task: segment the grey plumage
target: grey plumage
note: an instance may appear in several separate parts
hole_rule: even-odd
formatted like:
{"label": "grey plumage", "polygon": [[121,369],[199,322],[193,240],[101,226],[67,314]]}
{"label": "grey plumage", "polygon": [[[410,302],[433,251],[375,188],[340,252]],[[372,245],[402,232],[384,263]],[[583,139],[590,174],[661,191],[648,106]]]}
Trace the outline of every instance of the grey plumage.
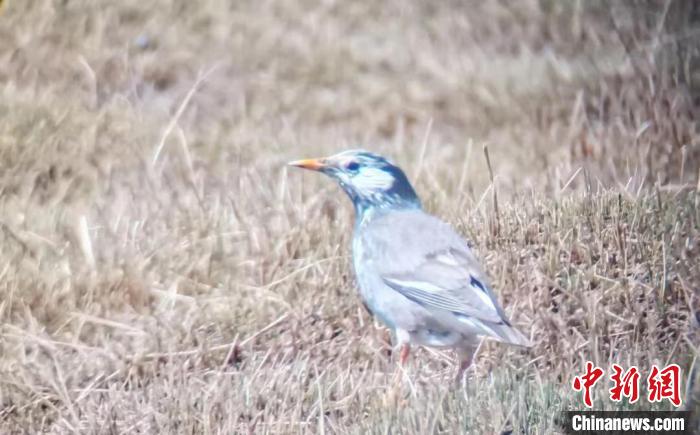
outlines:
{"label": "grey plumage", "polygon": [[383,157],[363,150],[350,150],[326,158],[297,161],[289,164],[322,172],[336,179],[355,205],[356,219],[353,237],[353,263],[361,296],[368,310],[392,330],[397,344],[402,348],[401,361],[405,362],[410,344],[455,348],[460,360],[459,378],[470,363],[483,337],[489,337],[505,343],[529,347],[530,341],[511,325],[495,297],[485,274],[467,243],[448,224],[424,212],[417,196],[402,170]]}
{"label": "grey plumage", "polygon": [[[451,347],[458,346],[461,338],[471,343],[473,335],[487,336],[507,343],[528,346],[530,341],[511,326],[488,285],[485,275],[465,241],[458,236],[450,226],[436,218],[418,209],[382,212],[366,216],[356,227],[353,248],[354,263],[361,293],[374,312],[388,324],[407,331],[418,344]],[[420,330],[427,330],[433,334],[417,334]],[[428,342],[420,337],[431,337]]]}

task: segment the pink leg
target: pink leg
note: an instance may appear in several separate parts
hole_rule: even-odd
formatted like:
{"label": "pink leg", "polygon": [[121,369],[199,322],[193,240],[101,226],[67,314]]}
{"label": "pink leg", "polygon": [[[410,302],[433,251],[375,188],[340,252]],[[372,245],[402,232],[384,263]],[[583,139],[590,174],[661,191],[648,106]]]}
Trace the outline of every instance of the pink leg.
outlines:
{"label": "pink leg", "polygon": [[456,378],[455,381],[458,385],[460,383],[463,378],[466,371],[471,365],[473,361],[473,357],[467,357],[465,358],[460,360]]}
{"label": "pink leg", "polygon": [[407,342],[401,346],[400,352],[400,356],[399,360],[401,367],[405,367],[406,364],[410,353],[410,346]]}
{"label": "pink leg", "polygon": [[402,375],[405,371],[410,353],[410,334],[406,331],[399,329],[395,331],[396,344],[399,349],[399,358],[398,365],[396,368],[394,378],[394,394],[400,394],[402,383]]}
{"label": "pink leg", "polygon": [[459,348],[456,349],[459,364],[456,378],[455,380],[458,385],[463,378],[466,371],[472,365],[474,358],[475,354],[477,353],[481,343],[481,340],[474,343],[468,343]]}
{"label": "pink leg", "polygon": [[402,374],[405,370],[409,355],[410,355],[410,345],[407,343],[405,343],[400,346],[399,357],[399,363],[395,370],[394,381],[394,388],[400,390],[401,388],[401,382]]}
{"label": "pink leg", "polygon": [[384,396],[384,402],[385,406],[389,406],[394,409],[398,406],[404,407],[407,403],[403,396],[402,379],[402,375],[406,367],[410,353],[410,344],[406,343],[400,345],[399,358],[399,363],[395,370],[393,383],[393,387],[387,391],[387,392]]}

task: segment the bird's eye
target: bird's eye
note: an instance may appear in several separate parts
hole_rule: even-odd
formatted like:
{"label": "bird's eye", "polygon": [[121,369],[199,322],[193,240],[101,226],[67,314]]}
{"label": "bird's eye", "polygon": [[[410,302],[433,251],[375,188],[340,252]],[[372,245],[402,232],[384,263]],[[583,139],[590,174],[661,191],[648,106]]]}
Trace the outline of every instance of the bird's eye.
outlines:
{"label": "bird's eye", "polygon": [[350,171],[355,171],[359,168],[359,164],[356,162],[349,162],[349,163],[345,165],[345,168]]}

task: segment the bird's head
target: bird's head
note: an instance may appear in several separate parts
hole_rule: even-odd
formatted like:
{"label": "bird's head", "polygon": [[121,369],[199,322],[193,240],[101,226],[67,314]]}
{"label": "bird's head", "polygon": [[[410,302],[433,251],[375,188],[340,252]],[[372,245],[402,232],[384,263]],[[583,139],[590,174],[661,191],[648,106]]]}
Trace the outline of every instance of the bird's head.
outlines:
{"label": "bird's head", "polygon": [[420,208],[420,202],[414,190],[403,171],[382,156],[363,150],[349,150],[327,157],[294,161],[288,165],[299,167],[324,173],[337,181],[353,202],[358,215],[373,208]]}

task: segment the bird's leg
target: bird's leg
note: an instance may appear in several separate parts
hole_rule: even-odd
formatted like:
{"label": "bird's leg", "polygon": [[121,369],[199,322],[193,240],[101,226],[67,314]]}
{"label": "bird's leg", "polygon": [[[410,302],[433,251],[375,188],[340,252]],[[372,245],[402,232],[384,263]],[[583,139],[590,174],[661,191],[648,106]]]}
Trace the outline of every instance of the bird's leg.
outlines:
{"label": "bird's leg", "polygon": [[410,353],[410,346],[408,343],[404,343],[399,346],[399,359],[395,374],[394,385],[400,389],[402,376],[403,372],[405,371]]}
{"label": "bird's leg", "polygon": [[393,335],[395,348],[399,350],[399,368],[403,369],[407,362],[410,352],[410,341],[411,337],[408,331],[396,328],[398,329],[393,331]]}
{"label": "bird's leg", "polygon": [[401,367],[405,367],[409,356],[410,354],[410,346],[407,342],[401,346],[400,353],[400,363]]}
{"label": "bird's leg", "polygon": [[407,364],[410,353],[410,332],[397,328],[394,332],[395,345],[399,352],[398,363],[396,367],[393,383],[393,386],[389,395],[395,399],[401,396],[403,375]]}
{"label": "bird's leg", "polygon": [[401,399],[403,395],[403,384],[402,380],[404,371],[405,371],[409,355],[410,355],[410,347],[409,343],[404,343],[399,345],[399,360],[395,370],[392,386],[385,394],[383,399],[385,405],[394,407],[401,404],[405,404],[405,401]]}
{"label": "bird's leg", "polygon": [[464,377],[464,375],[467,369],[470,368],[473,362],[475,354],[477,353],[481,343],[481,340],[474,343],[468,343],[456,349],[458,360],[458,368],[457,375],[455,381],[458,386]]}
{"label": "bird's leg", "polygon": [[457,374],[455,379],[455,383],[459,385],[462,380],[467,369],[471,366],[473,361],[473,357],[471,355],[460,360],[459,363]]}

